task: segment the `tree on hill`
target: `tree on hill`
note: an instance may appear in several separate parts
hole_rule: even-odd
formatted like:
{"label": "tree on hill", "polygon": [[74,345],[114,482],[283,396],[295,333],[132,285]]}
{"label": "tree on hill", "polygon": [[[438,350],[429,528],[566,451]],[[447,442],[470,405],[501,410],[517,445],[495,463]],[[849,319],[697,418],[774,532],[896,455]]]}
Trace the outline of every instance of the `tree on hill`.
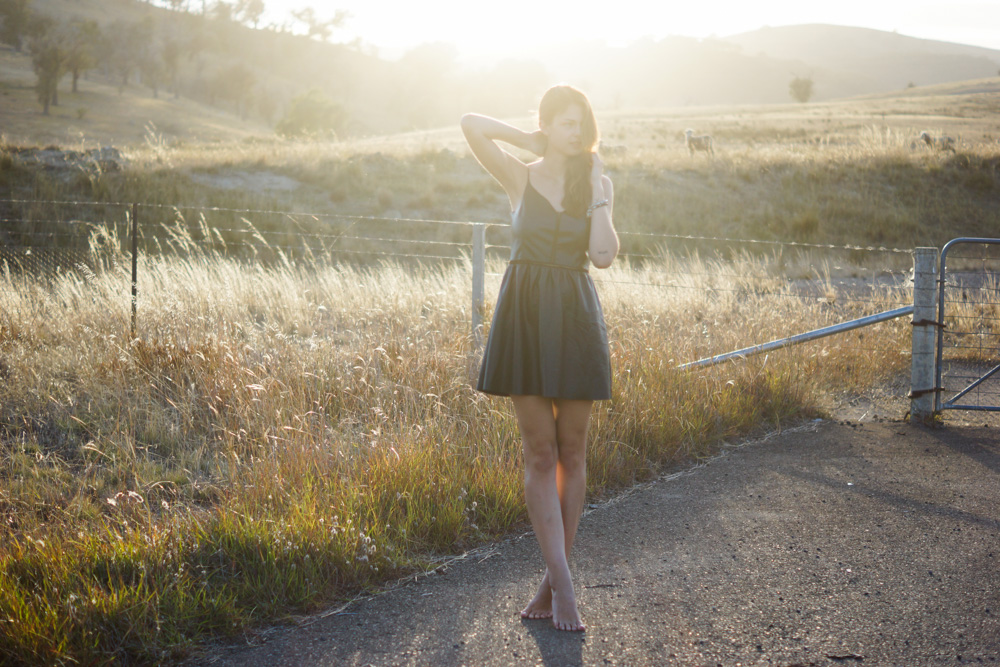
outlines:
{"label": "tree on hill", "polygon": [[0,42],[13,46],[19,54],[22,49],[23,40],[28,36],[32,14],[29,8],[30,0],[0,0]]}
{"label": "tree on hill", "polygon": [[39,22],[38,33],[33,37],[29,47],[31,53],[33,67],[37,77],[36,84],[37,99],[43,108],[43,115],[49,115],[50,105],[58,105],[57,85],[59,80],[65,74],[68,57],[62,36],[55,29],[51,20],[46,19]]}
{"label": "tree on hill", "polygon": [[178,75],[180,54],[181,54],[181,44],[176,38],[168,37],[164,40],[161,54],[165,77],[167,82],[171,87],[175,98],[179,97]]}
{"label": "tree on hill", "polygon": [[78,81],[81,73],[96,66],[97,62],[96,53],[101,36],[100,28],[94,20],[74,20],[69,23],[66,29],[67,68],[72,75],[72,92],[78,92]]}
{"label": "tree on hill", "polygon": [[239,21],[256,29],[265,9],[265,5],[263,0],[236,0],[234,12]]}
{"label": "tree on hill", "polygon": [[802,77],[796,76],[789,85],[789,92],[793,99],[801,103],[807,103],[812,96],[813,92],[813,81],[811,77]]}
{"label": "tree on hill", "polygon": [[212,7],[211,16],[216,19],[224,22],[228,22],[234,20],[234,5],[228,2],[222,0],[218,0]]}
{"label": "tree on hill", "polygon": [[306,25],[308,38],[316,38],[320,41],[325,42],[329,40],[334,30],[338,28],[342,27],[348,16],[346,11],[342,10],[337,10],[333,18],[325,20],[317,17],[311,7],[305,7],[307,8],[291,11],[292,16],[298,21]]}
{"label": "tree on hill", "polygon": [[332,135],[334,137],[346,127],[348,120],[348,115],[341,105],[330,98],[318,88],[312,88],[307,92],[298,96],[292,100],[288,111],[275,127],[276,133],[287,137]]}
{"label": "tree on hill", "polygon": [[148,86],[152,91],[154,98],[158,98],[158,93],[160,84],[164,77],[165,69],[162,54],[162,48],[159,43],[152,41],[148,41],[138,53],[138,67],[142,80],[142,84]]}
{"label": "tree on hill", "polygon": [[141,22],[129,22],[119,19],[107,26],[103,32],[105,37],[101,40],[98,52],[98,58],[110,72],[120,79],[119,88],[121,94],[129,82],[132,72],[142,64],[137,60],[147,44],[151,44],[153,33],[153,26],[151,21],[147,19]]}
{"label": "tree on hill", "polygon": [[256,84],[256,76],[246,65],[240,62],[218,72],[212,80],[212,94],[211,102],[214,106],[216,96],[224,100],[232,102],[236,105],[241,118],[245,117],[247,102]]}
{"label": "tree on hill", "polygon": [[205,26],[206,21],[201,17],[192,15],[189,20],[184,21],[182,33],[183,39],[179,34],[177,39],[182,39],[181,50],[186,54],[188,62],[194,60],[197,74],[200,76],[203,72],[205,63],[204,53],[210,48],[211,40]]}

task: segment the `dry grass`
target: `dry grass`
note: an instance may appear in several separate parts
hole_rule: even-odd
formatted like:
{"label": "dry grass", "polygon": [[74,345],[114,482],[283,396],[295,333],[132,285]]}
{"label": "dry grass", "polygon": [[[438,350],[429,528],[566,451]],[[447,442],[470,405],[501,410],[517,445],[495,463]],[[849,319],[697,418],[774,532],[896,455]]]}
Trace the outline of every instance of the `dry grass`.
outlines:
{"label": "dry grass", "polygon": [[[516,426],[508,403],[470,389],[469,274],[462,262],[416,266],[374,261],[366,267],[305,262],[244,263],[215,254],[189,235],[193,227],[254,227],[271,243],[284,241],[270,234],[331,233],[332,219],[172,209],[177,205],[504,222],[506,206],[495,185],[465,153],[456,130],[332,144],[262,140],[213,146],[168,143],[151,128],[144,143],[125,150],[132,163],[123,173],[33,173],[0,154],[0,183],[25,198],[161,204],[141,209],[146,231],[170,224],[176,253],[145,255],[140,269],[139,336],[131,341],[124,259],[103,255],[106,272],[71,271],[43,284],[8,270],[0,275],[0,654],[9,663],[164,661],[188,654],[198,641],[328,603],[497,536],[524,522]],[[860,390],[909,366],[909,323],[898,320],[745,361],[686,373],[677,364],[907,303],[907,289],[876,289],[885,270],[909,270],[909,255],[683,241],[662,234],[912,247],[992,229],[1000,152],[982,128],[966,132],[955,156],[910,147],[908,139],[923,129],[955,130],[927,99],[904,102],[939,124],[926,124],[918,117],[876,117],[901,101],[611,116],[604,124],[609,169],[616,183],[616,216],[627,254],[609,271],[595,272],[607,317],[616,379],[614,400],[596,407],[588,462],[591,497],[598,498],[708,452],[720,442],[813,415],[824,391]],[[110,223],[123,208],[4,204],[4,216],[32,221],[87,219],[96,224],[101,249],[120,245]],[[238,173],[276,173],[301,184],[292,192],[227,190],[204,184]],[[717,135],[717,159],[691,159],[680,141],[687,125]],[[425,239],[468,242],[466,227],[401,231]]]}
{"label": "dry grass", "polygon": [[[139,338],[128,341],[128,303],[121,298],[122,272],[61,275],[47,286],[8,272],[0,280],[0,373],[0,534],[0,655],[15,663],[159,661],[180,657],[205,635],[230,633],[295,610],[308,610],[502,534],[524,521],[516,426],[508,403],[471,390],[466,267],[408,269],[389,263],[364,269],[343,266],[245,265],[191,247],[186,255],[144,257]],[[780,257],[745,257],[733,263],[671,259],[599,273],[615,368],[614,400],[597,407],[588,462],[591,497],[602,497],[679,462],[703,455],[720,442],[815,414],[815,398],[827,383],[860,387],[907,366],[907,327],[898,322],[768,357],[691,373],[674,370],[679,362],[827,323],[867,304],[781,298]]]}

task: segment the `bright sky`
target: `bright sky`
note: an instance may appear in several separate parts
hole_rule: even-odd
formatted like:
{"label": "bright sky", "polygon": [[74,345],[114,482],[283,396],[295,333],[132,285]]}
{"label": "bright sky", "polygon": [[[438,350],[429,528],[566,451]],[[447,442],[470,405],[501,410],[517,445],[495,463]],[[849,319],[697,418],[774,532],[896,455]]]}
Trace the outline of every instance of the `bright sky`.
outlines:
{"label": "bright sky", "polygon": [[290,10],[311,6],[319,17],[331,17],[337,8],[350,12],[346,28],[335,36],[337,42],[359,37],[366,45],[377,47],[381,56],[391,58],[408,49],[427,42],[453,42],[463,59],[519,57],[544,44],[576,38],[601,39],[611,44],[625,44],[646,36],[658,39],[674,34],[692,37],[724,36],[771,26],[822,23],[872,28],[917,37],[976,45],[1000,50],[1000,0],[972,2],[936,0],[832,0],[823,3],[810,0],[688,0],[676,3],[653,0],[616,0],[599,3],[534,0],[511,0],[492,2],[462,0],[265,0],[267,7],[264,23],[290,21]]}

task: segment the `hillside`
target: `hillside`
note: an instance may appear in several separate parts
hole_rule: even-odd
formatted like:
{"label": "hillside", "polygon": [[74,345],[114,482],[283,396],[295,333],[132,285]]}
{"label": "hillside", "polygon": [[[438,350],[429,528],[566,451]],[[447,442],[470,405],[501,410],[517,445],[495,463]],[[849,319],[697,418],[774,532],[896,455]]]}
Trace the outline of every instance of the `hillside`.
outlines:
{"label": "hillside", "polygon": [[[74,145],[89,142],[135,145],[151,141],[224,142],[271,135],[294,97],[316,86],[343,108],[347,119],[338,134],[343,137],[373,136],[452,125],[462,112],[473,110],[501,117],[518,117],[534,107],[541,92],[550,84],[564,80],[583,86],[601,111],[788,103],[791,76],[811,76],[815,82],[813,102],[907,91],[905,96],[949,94],[929,87],[995,77],[1000,65],[1000,51],[921,39],[869,29],[820,25],[768,28],[723,38],[702,40],[671,36],[614,47],[594,41],[555,44],[518,53],[516,59],[476,68],[460,66],[455,50],[443,44],[426,44],[392,61],[378,57],[376,50],[363,44],[324,43],[277,28],[255,29],[230,21],[162,8],[134,0],[32,0],[31,8],[52,17],[93,19],[103,27],[106,41],[120,39],[129,27],[146,21],[152,31],[148,46],[154,52],[170,40],[182,47],[176,79],[154,92],[134,68],[123,81],[107,62],[83,74],[80,94],[70,95],[68,76],[60,85],[61,99],[51,118],[42,118],[34,94],[34,75],[28,55],[0,47],[0,129],[8,142]],[[242,66],[249,80],[244,89],[223,94],[228,72]]]}
{"label": "hillside", "polygon": [[69,147],[100,145],[132,146],[161,141],[234,142],[255,135],[272,135],[273,129],[259,121],[240,119],[238,114],[192,100],[175,98],[168,94],[155,98],[145,89],[133,85],[120,90],[114,85],[91,76],[79,82],[79,92],[60,91],[61,104],[51,108],[49,117],[42,116],[37,102],[29,56],[0,46],[0,138],[4,143],[23,145],[57,145]]}

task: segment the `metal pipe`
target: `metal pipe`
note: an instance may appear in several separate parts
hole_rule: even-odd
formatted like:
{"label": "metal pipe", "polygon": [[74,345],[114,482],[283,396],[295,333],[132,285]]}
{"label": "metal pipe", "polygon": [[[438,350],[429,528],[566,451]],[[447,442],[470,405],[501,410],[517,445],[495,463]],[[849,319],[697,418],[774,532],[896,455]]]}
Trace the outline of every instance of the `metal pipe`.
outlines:
{"label": "metal pipe", "polygon": [[711,365],[737,357],[741,358],[760,353],[852,330],[858,328],[912,314],[915,308],[911,305],[861,318],[758,345],[677,366],[679,370]]}
{"label": "metal pipe", "polygon": [[484,307],[485,248],[485,232],[486,224],[476,222],[473,226],[472,272],[472,328],[474,356],[480,356],[482,349],[482,318]]}
{"label": "metal pipe", "polygon": [[137,265],[138,243],[138,204],[134,202],[132,206],[131,225],[132,258],[131,306],[131,339],[135,340],[136,334],[137,302]]}

